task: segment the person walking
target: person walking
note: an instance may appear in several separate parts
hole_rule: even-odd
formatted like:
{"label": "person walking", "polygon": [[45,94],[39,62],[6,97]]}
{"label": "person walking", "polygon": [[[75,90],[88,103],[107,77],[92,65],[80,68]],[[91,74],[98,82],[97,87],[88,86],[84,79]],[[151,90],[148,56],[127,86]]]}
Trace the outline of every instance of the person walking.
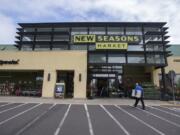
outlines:
{"label": "person walking", "polygon": [[142,87],[143,86],[141,86],[137,83],[136,82],[135,91],[135,100],[136,98],[135,102],[134,107],[137,107],[137,105],[139,101],[140,100],[142,104],[142,109],[145,110],[144,97],[144,91]]}

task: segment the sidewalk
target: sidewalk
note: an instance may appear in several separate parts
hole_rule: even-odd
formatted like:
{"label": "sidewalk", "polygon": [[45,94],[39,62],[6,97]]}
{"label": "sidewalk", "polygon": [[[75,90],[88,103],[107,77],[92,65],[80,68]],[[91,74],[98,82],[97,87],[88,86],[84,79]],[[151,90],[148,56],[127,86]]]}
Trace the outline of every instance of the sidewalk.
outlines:
{"label": "sidewalk", "polygon": [[[119,98],[113,99],[106,98],[100,99],[60,99],[48,98],[30,97],[22,97],[4,96],[0,96],[0,102],[5,102],[22,103],[48,103],[65,104],[83,104],[96,105],[100,104],[105,105],[133,105],[135,101],[134,99],[117,99]],[[145,100],[145,104],[147,105],[158,106],[162,105],[167,106],[174,106],[174,102],[172,101],[168,101],[150,100]],[[180,106],[180,102],[176,102],[176,106]]]}

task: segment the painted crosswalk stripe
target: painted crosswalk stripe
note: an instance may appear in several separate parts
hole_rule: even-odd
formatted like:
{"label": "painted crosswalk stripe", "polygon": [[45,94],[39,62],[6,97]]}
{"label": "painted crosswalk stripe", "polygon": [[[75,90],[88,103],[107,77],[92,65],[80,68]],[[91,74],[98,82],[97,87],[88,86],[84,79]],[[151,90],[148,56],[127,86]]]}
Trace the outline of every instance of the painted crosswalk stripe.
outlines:
{"label": "painted crosswalk stripe", "polygon": [[16,135],[20,135],[27,129],[32,125],[43,116],[50,110],[54,107],[55,107],[56,104],[51,105],[46,111],[45,111],[38,116],[24,127],[15,134]]}
{"label": "painted crosswalk stripe", "polygon": [[167,111],[165,111],[161,109],[155,108],[157,107],[147,106],[149,107],[156,110],[169,114],[173,116],[179,117],[180,119],[180,115],[179,115],[172,113],[171,113]]}
{"label": "painted crosswalk stripe", "polygon": [[39,103],[41,104],[38,104],[26,110],[15,115],[5,120],[0,122],[0,126],[1,125],[19,116],[37,107],[41,105],[43,103]]}
{"label": "painted crosswalk stripe", "polygon": [[113,119],[116,124],[121,128],[126,135],[130,135],[130,134],[125,128],[113,115],[102,105],[100,105],[103,110],[109,115],[111,119]]}
{"label": "painted crosswalk stripe", "polygon": [[128,112],[122,108],[116,105],[115,105],[117,108],[127,114],[140,122],[150,128],[156,132],[161,135],[165,135],[165,134],[154,127],[145,122],[134,115]]}
{"label": "painted crosswalk stripe", "polygon": [[93,132],[92,124],[89,113],[88,109],[86,104],[84,104],[85,110],[86,110],[86,114],[88,121],[89,129],[90,135],[94,135],[94,130]]}
{"label": "painted crosswalk stripe", "polygon": [[68,107],[68,108],[64,115],[57,128],[54,134],[54,135],[58,135],[60,131],[65,120],[68,115],[71,105],[70,103]]}

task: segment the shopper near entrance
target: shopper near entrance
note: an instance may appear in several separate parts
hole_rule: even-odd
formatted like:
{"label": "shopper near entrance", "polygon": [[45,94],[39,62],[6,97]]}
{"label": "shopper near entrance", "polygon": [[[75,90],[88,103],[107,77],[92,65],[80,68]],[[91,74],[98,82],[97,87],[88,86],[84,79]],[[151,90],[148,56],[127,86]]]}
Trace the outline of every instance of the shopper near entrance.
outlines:
{"label": "shopper near entrance", "polygon": [[140,99],[142,105],[142,109],[145,110],[144,99],[144,91],[141,85],[138,84],[140,83],[136,83],[135,90],[135,100],[136,98],[135,102],[134,107],[137,107],[137,105]]}

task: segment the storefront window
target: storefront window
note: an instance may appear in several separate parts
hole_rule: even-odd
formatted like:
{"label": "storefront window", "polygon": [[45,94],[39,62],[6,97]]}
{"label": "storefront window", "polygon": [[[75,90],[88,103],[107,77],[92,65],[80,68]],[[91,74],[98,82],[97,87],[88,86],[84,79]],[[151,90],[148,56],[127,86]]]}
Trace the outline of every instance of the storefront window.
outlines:
{"label": "storefront window", "polygon": [[160,32],[162,30],[160,28],[156,27],[145,27],[144,30],[145,34],[147,32]]}
{"label": "storefront window", "polygon": [[165,62],[164,56],[162,55],[158,55],[148,54],[147,57],[147,63],[152,64],[156,64],[154,63],[159,64],[164,64]]}
{"label": "storefront window", "polygon": [[53,40],[54,41],[69,41],[69,36],[67,35],[54,35]]}
{"label": "storefront window", "polygon": [[106,58],[105,54],[90,54],[89,57],[89,63],[106,63]]}
{"label": "storefront window", "polygon": [[87,45],[72,45],[70,46],[71,50],[87,50]]}
{"label": "storefront window", "polygon": [[155,60],[154,55],[147,55],[147,63],[151,64],[155,63]]}
{"label": "storefront window", "polygon": [[35,51],[45,51],[50,50],[50,45],[46,44],[41,45],[43,44],[36,44],[35,47]]}
{"label": "storefront window", "polygon": [[107,34],[112,35],[124,35],[124,28],[120,27],[108,27],[107,30]]}
{"label": "storefront window", "polygon": [[24,28],[24,32],[34,32],[35,30],[35,28]]}
{"label": "storefront window", "polygon": [[22,50],[25,51],[32,51],[32,45],[26,44],[22,44]]}
{"label": "storefront window", "polygon": [[120,54],[109,54],[108,59],[108,63],[126,63],[125,56],[126,55]]}
{"label": "storefront window", "polygon": [[146,35],[145,38],[145,42],[152,41],[162,41],[162,36],[160,35]]}
{"label": "storefront window", "polygon": [[164,56],[162,55],[155,55],[155,63],[158,64],[164,64],[165,63]]}
{"label": "storefront window", "polygon": [[128,63],[145,63],[144,55],[135,55],[129,54],[128,57]]}
{"label": "storefront window", "polygon": [[128,45],[128,51],[144,51],[144,49],[143,45]]}
{"label": "storefront window", "polygon": [[22,41],[33,41],[34,39],[34,35],[24,35],[22,39]]}
{"label": "storefront window", "polygon": [[141,27],[127,27],[126,30],[126,35],[142,35],[142,31]]}
{"label": "storefront window", "polygon": [[96,46],[94,45],[89,45],[89,50],[96,50]]}
{"label": "storefront window", "polygon": [[146,51],[163,51],[163,45],[157,45],[151,44],[153,45],[146,45]]}
{"label": "storefront window", "polygon": [[49,35],[37,35],[36,37],[36,41],[51,41],[51,36]]}
{"label": "storefront window", "polygon": [[106,34],[105,29],[105,27],[90,27],[89,30],[89,34],[98,34],[96,35],[101,34],[99,35],[103,34]]}
{"label": "storefront window", "polygon": [[60,28],[56,27],[55,29],[54,27],[54,32],[69,32],[69,28],[65,28],[61,27]]}
{"label": "storefront window", "polygon": [[41,96],[42,92],[43,76],[43,72],[39,71],[2,71],[4,72],[0,72],[0,95],[7,96],[11,95],[22,96]]}
{"label": "storefront window", "polygon": [[37,28],[37,31],[40,32],[51,32],[52,30],[52,28]]}
{"label": "storefront window", "polygon": [[68,45],[63,45],[53,44],[53,48],[51,49],[56,50],[68,50]]}
{"label": "storefront window", "polygon": [[88,32],[87,27],[74,27],[76,28],[72,28],[71,35],[80,34],[88,34]]}

